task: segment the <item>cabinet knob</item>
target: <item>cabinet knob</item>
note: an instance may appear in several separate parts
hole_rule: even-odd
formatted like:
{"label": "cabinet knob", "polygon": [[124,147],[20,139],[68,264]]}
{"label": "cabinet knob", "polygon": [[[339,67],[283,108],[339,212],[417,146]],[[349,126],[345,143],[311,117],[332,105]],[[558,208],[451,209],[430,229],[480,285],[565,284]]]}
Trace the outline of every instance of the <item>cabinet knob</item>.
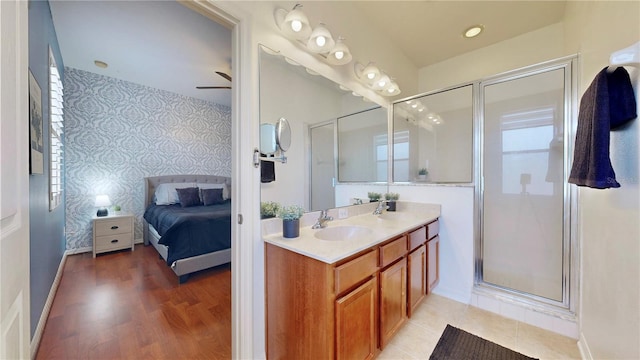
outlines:
{"label": "cabinet knob", "polygon": [[118,226],[112,226],[111,229],[114,230],[118,229],[120,227]]}
{"label": "cabinet knob", "polygon": [[116,243],[120,240],[116,239],[114,239],[110,241],[112,242],[110,243]]}

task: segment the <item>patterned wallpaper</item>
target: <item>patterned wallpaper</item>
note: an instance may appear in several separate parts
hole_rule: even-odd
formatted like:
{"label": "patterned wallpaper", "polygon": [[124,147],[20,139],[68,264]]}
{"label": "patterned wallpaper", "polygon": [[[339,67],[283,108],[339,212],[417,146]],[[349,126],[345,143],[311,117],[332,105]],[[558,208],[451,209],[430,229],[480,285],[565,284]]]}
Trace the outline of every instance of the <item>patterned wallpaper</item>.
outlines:
{"label": "patterned wallpaper", "polygon": [[144,177],[149,176],[177,174],[206,174],[231,176],[231,111],[230,107],[188,97],[77,69],[66,67],[64,80],[65,102],[65,164],[66,228],[67,250],[87,248],[92,246],[91,218],[96,211],[94,204],[96,194],[108,194],[113,204],[120,204],[123,212],[130,212],[136,216],[135,239],[142,239],[142,216],[144,212]]}

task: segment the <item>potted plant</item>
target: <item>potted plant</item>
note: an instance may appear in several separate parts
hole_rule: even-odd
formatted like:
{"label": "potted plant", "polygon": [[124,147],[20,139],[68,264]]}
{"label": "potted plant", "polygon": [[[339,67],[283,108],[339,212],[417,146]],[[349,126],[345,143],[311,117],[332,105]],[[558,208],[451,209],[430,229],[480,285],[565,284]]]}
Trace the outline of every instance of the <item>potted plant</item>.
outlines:
{"label": "potted plant", "polygon": [[113,206],[114,214],[120,214],[121,210],[121,206],[116,204],[116,205]]}
{"label": "potted plant", "polygon": [[368,197],[370,201],[371,202],[375,202],[379,201],[382,196],[382,194],[380,193],[372,192],[368,192]]}
{"label": "potted plant", "polygon": [[385,200],[387,201],[388,211],[396,211],[396,202],[399,198],[399,194],[397,193],[391,193],[391,192],[385,194]]}
{"label": "potted plant", "polygon": [[418,171],[418,178],[421,180],[426,180],[426,175],[427,177],[428,172],[427,168],[420,168]]}
{"label": "potted plant", "polygon": [[266,202],[261,202],[260,208],[261,218],[262,219],[272,218],[276,216],[278,211],[280,208],[280,204],[276,202],[268,201]]}
{"label": "potted plant", "polygon": [[304,213],[304,209],[297,205],[291,205],[289,206],[283,206],[279,208],[277,212],[277,216],[282,219],[283,225],[283,237],[288,238],[295,238],[299,236],[299,232],[300,226],[299,220]]}

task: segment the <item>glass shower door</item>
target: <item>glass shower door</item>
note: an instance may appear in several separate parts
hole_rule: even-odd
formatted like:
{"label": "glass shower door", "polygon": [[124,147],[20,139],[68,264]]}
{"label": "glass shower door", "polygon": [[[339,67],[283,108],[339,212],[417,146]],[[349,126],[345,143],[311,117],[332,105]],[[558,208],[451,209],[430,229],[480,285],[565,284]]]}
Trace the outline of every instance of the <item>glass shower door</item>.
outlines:
{"label": "glass shower door", "polygon": [[568,238],[565,234],[567,188],[565,180],[565,71],[563,67],[522,76],[495,80],[482,86],[484,115],[483,121],[482,162],[483,192],[482,197],[482,279],[485,283],[517,293],[523,293],[561,303],[565,302],[567,294],[566,290]]}
{"label": "glass shower door", "polygon": [[335,121],[331,122],[312,126],[309,130],[310,136],[310,173],[310,206],[309,211],[323,210],[335,207],[335,125]]}

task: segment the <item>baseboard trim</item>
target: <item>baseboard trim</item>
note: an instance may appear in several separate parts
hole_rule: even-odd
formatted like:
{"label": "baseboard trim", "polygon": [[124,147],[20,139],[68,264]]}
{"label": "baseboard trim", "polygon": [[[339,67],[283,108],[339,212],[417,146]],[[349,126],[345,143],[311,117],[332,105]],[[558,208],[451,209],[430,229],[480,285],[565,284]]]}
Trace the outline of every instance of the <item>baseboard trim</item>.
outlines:
{"label": "baseboard trim", "polygon": [[30,358],[35,359],[37,352],[44,330],[59,284],[62,277],[63,272],[67,257],[70,253],[69,251],[65,251],[61,260],[55,277],[51,287],[42,312],[30,344],[31,354]]}
{"label": "baseboard trim", "polygon": [[65,255],[72,255],[90,252],[94,251],[92,247],[84,247],[82,248],[70,249],[65,251]]}
{"label": "baseboard trim", "polygon": [[580,336],[578,342],[578,348],[580,352],[582,360],[593,360],[593,357],[589,348],[587,341],[582,332],[580,332]]}

